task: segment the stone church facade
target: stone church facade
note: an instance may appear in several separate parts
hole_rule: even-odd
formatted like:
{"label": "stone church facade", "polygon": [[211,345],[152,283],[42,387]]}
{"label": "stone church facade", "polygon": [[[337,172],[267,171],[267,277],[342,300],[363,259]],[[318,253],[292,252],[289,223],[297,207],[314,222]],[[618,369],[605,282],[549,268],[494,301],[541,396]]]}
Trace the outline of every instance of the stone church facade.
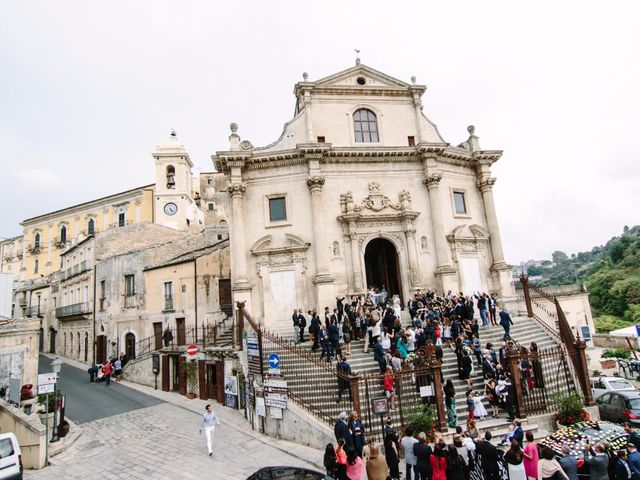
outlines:
{"label": "stone church facade", "polygon": [[419,289],[435,288],[441,291],[494,292],[503,298],[514,296],[510,268],[504,260],[492,190],[495,183],[490,167],[502,156],[502,151],[481,149],[472,126],[467,140],[456,147],[446,142],[423,112],[421,97],[427,88],[414,82],[408,84],[357,62],[356,66],[314,82],[304,73],[304,80],[295,85],[296,106],[294,118],[286,124],[279,140],[263,148],[240,139],[237,125],[231,124],[230,148],[212,156],[217,170],[225,173],[230,203],[231,270],[235,300],[246,300],[250,313],[273,328],[289,326],[292,308],[333,308],[337,296],[364,294],[370,286],[386,287],[390,294],[398,294],[404,303]]}

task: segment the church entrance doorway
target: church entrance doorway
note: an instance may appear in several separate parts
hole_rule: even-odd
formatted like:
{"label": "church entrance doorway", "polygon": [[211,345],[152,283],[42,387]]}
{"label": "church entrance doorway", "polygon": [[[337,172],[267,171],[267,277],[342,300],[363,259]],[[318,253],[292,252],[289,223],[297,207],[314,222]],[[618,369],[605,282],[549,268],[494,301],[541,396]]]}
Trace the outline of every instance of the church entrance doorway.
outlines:
{"label": "church entrance doorway", "polygon": [[368,288],[373,287],[380,289],[384,286],[388,293],[389,299],[393,295],[398,295],[400,299],[401,305],[404,304],[399,264],[398,253],[392,242],[382,238],[377,238],[370,241],[367,245],[365,251],[365,257],[366,279]]}

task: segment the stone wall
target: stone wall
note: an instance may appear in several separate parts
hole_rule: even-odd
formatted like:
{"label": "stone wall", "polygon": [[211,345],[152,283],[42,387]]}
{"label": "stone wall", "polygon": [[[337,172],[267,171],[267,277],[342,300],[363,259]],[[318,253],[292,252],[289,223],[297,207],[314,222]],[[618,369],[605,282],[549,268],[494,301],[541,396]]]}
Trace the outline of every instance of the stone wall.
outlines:
{"label": "stone wall", "polygon": [[37,414],[25,415],[22,410],[12,406],[0,399],[0,433],[13,432],[16,436],[21,447],[24,469],[39,469],[45,466],[45,447],[47,440],[45,427],[41,422]]}
{"label": "stone wall", "polygon": [[8,383],[9,376],[14,377],[21,376],[21,384],[25,384],[30,383],[35,385],[37,383],[38,361],[39,323],[37,320],[30,321],[12,321],[0,327],[0,383]]}
{"label": "stone wall", "polygon": [[[283,413],[283,419],[279,420],[269,418],[269,407],[267,407],[267,416],[265,419],[265,433],[276,438],[283,439],[304,445],[323,450],[328,443],[335,443],[335,439],[333,429],[296,405],[293,401],[289,401],[287,408]],[[257,422],[260,418],[256,416]]]}
{"label": "stone wall", "polygon": [[594,346],[604,348],[622,348],[630,351],[628,339],[633,348],[638,349],[640,348],[640,339],[635,336],[616,336],[608,334],[596,333],[592,335]]}
{"label": "stone wall", "polygon": [[[123,373],[123,377],[125,380],[152,387],[155,387],[155,376],[152,371],[152,356],[139,361],[133,361],[125,366]],[[158,388],[161,388],[161,379],[159,373],[158,378]]]}

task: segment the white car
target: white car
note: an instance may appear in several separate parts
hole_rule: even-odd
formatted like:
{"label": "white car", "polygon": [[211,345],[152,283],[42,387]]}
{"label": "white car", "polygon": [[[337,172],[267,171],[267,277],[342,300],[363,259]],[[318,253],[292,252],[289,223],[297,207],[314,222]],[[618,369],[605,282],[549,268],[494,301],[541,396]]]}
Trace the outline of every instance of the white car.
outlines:
{"label": "white car", "polygon": [[23,465],[20,447],[16,437],[13,433],[2,433],[0,436],[0,480],[22,480],[23,476]]}
{"label": "white car", "polygon": [[620,377],[610,377],[603,376],[599,377],[590,377],[593,397],[595,400],[607,392],[624,391],[636,391],[636,387],[627,380]]}

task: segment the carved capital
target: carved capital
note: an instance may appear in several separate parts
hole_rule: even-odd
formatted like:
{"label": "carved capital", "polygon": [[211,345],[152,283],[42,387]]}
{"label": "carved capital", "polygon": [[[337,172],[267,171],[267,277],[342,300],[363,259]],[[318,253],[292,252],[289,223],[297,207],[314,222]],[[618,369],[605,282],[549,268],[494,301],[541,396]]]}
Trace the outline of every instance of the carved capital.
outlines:
{"label": "carved capital", "polygon": [[307,184],[310,190],[313,191],[317,191],[321,190],[325,182],[325,178],[320,176],[312,176],[307,178]]}
{"label": "carved capital", "polygon": [[483,180],[478,180],[477,183],[478,188],[483,192],[490,191],[493,187],[496,182],[497,179],[494,177],[490,177]]}
{"label": "carved capital", "polygon": [[427,176],[425,178],[423,182],[427,187],[429,189],[433,188],[438,187],[439,183],[442,179],[442,175],[438,173],[434,173]]}
{"label": "carved capital", "polygon": [[243,197],[246,190],[246,185],[243,183],[233,183],[228,186],[228,193],[233,197]]}

